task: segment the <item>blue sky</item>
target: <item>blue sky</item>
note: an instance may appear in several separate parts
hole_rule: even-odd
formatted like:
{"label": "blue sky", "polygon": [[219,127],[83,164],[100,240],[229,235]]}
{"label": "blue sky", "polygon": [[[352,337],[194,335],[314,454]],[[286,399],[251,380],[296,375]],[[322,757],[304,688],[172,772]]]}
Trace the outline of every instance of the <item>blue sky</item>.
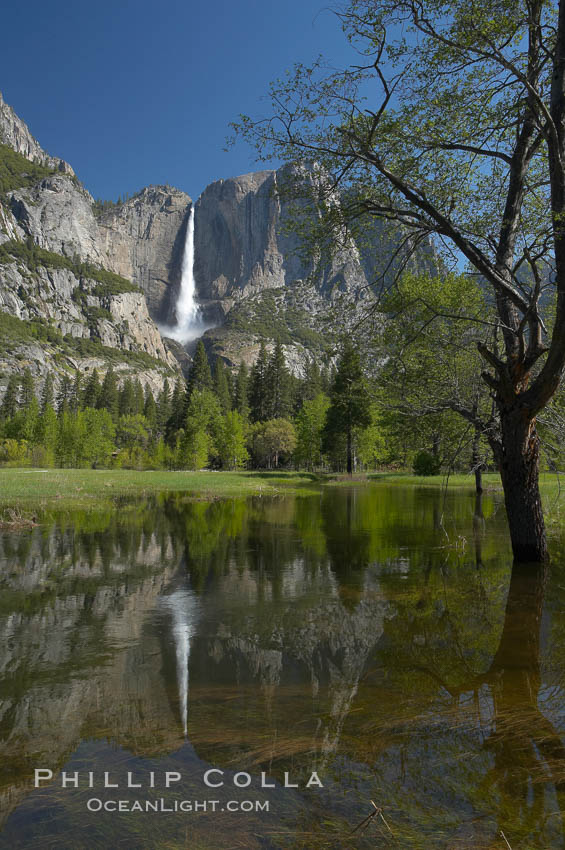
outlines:
{"label": "blue sky", "polygon": [[68,160],[94,197],[117,199],[120,194],[132,193],[149,184],[170,183],[197,197],[209,182],[256,169],[253,152],[242,142],[226,154],[223,149],[230,122],[242,112],[258,114],[270,80],[279,76],[296,61],[308,62],[322,52],[345,64],[351,56],[336,19],[322,0],[287,0],[283,3],[257,0],[203,0],[98,0],[94,3],[77,0],[32,1],[7,4],[2,13],[3,41],[0,57],[0,90],[48,152]]}

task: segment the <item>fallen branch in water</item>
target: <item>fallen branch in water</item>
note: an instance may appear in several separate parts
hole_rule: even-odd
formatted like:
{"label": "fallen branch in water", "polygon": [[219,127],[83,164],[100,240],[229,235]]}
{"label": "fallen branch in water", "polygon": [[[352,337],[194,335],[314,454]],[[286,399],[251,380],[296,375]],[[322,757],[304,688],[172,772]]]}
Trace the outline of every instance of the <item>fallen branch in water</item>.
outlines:
{"label": "fallen branch in water", "polygon": [[390,834],[396,843],[396,839],[392,830],[384,816],[382,808],[378,806],[372,799],[371,802],[374,810],[357,825],[351,832],[352,835],[360,830],[365,830],[375,818],[379,818],[383,823]]}

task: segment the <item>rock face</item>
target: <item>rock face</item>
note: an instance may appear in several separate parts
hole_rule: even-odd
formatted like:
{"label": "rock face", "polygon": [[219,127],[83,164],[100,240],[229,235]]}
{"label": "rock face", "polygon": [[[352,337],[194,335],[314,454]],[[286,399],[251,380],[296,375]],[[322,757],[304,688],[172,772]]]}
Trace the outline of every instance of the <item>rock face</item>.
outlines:
{"label": "rock face", "polygon": [[352,243],[325,266],[316,268],[313,260],[302,257],[299,238],[285,229],[289,214],[288,204],[279,197],[279,186],[288,176],[286,167],[277,171],[263,171],[215,182],[206,188],[196,205],[195,228],[195,277],[199,296],[205,300],[218,300],[226,313],[236,301],[265,290],[287,287],[297,281],[307,280],[330,301],[336,291],[353,293],[366,282],[358,251]]}
{"label": "rock face", "polygon": [[188,194],[169,186],[150,186],[125,202],[100,212],[91,195],[79,184],[70,165],[48,155],[34,138],[25,124],[0,96],[0,142],[8,145],[27,159],[52,169],[54,173],[31,187],[18,188],[9,193],[7,207],[0,211],[0,240],[32,238],[37,245],[50,251],[99,265],[135,283],[145,294],[151,316],[158,321],[170,320],[174,310],[174,296],[178,291],[187,220],[192,202]]}
{"label": "rock face", "polygon": [[[88,371],[93,368],[104,370],[111,361],[120,375],[134,374],[154,391],[160,390],[166,377],[174,379],[179,370],[178,361],[166,348],[148,307],[149,302],[153,316],[166,315],[167,275],[173,279],[183,224],[191,200],[183,193],[167,187],[151,188],[102,215],[90,194],[82,187],[69,165],[46,154],[17,115],[0,97],[0,142],[10,146],[22,158],[10,167],[21,170],[10,183],[14,187],[0,198],[0,245],[5,245],[0,260],[0,311],[21,322],[10,325],[0,342],[0,393],[9,373],[27,368],[39,379],[49,371],[56,377],[75,370]],[[52,171],[29,186],[26,159]],[[107,271],[120,275],[122,281],[107,275]]]}
{"label": "rock face", "polygon": [[[251,364],[257,356],[261,339],[280,339],[285,345],[285,357],[290,368],[299,375],[311,354],[321,355],[328,343],[332,315],[341,332],[356,320],[372,299],[361,255],[352,240],[345,238],[343,248],[325,260],[306,253],[298,235],[289,227],[293,214],[290,203],[281,197],[280,186],[291,177],[288,166],[276,171],[264,171],[218,181],[207,187],[195,207],[195,281],[205,315],[219,327],[207,332],[204,338],[209,350],[220,355],[232,366],[243,360]],[[299,179],[306,179],[314,188],[323,178],[315,172],[304,169]]]}
{"label": "rock face", "polygon": [[[333,336],[355,326],[374,298],[371,285],[398,245],[398,233],[386,236],[380,224],[359,247],[345,234],[341,249],[324,259],[321,252],[306,252],[293,222],[293,208],[280,188],[289,177],[302,179],[316,191],[325,190],[323,173],[314,166],[292,172],[288,166],[276,171],[262,171],[211,183],[195,205],[195,240],[194,273],[197,293],[208,328],[204,338],[208,349],[235,366],[242,359],[253,363],[262,340],[282,340],[288,365],[298,374],[311,356],[326,358]],[[131,298],[104,308],[112,313],[112,328],[99,321],[94,332],[108,346],[130,350],[130,344],[171,366],[171,355],[166,353],[152,320],[166,326],[174,325],[187,225],[193,201],[186,193],[169,186],[150,186],[122,204],[97,205],[66,163],[45,154],[24,123],[0,97],[0,140],[24,157],[53,170],[32,186],[26,177],[0,200],[0,242],[30,242],[55,254],[113,272],[138,286],[146,300]],[[42,273],[30,287],[21,268],[17,283],[11,270],[5,279],[0,265],[0,306],[26,318],[31,311],[54,322],[61,332],[84,337],[83,322],[67,295],[81,283],[51,275],[52,285],[62,290],[46,294],[47,281]],[[13,301],[18,286],[28,295],[27,308]],[[339,198],[330,194],[328,202],[339,206]],[[187,352],[180,352],[184,368]]]}
{"label": "rock face", "polygon": [[106,266],[121,276],[135,281],[145,294],[151,315],[161,321],[173,320],[174,306],[174,294],[178,292],[187,221],[192,201],[186,193],[168,186],[152,186],[144,189],[133,198],[101,215],[98,222],[99,234],[98,239],[104,255]]}
{"label": "rock face", "polygon": [[40,266],[32,274],[24,264],[15,261],[0,264],[0,310],[21,321],[19,338],[11,339],[9,335],[0,340],[0,362],[7,361],[0,387],[7,381],[7,375],[14,371],[21,373],[28,367],[36,378],[42,379],[49,372],[55,377],[77,370],[87,372],[94,368],[104,371],[114,349],[122,354],[116,365],[117,374],[124,377],[134,374],[155,392],[161,390],[165,377],[173,378],[178,364],[165,347],[159,331],[149,315],[143,293],[136,291],[110,294],[102,289],[97,281],[77,275],[69,269],[52,269]]}
{"label": "rock face", "polygon": [[196,205],[195,228],[195,278],[200,297],[221,301],[241,297],[244,291],[280,286],[284,283],[283,262],[277,247],[275,226],[279,213],[277,200],[273,195],[275,172],[265,171],[216,182],[207,187]]}
{"label": "rock face", "polygon": [[16,220],[21,239],[31,236],[35,244],[52,252],[102,265],[105,258],[99,244],[98,228],[93,211],[93,200],[89,193],[75,181],[66,175],[54,175],[43,180],[32,188],[22,188],[9,193],[10,210]]}
{"label": "rock face", "polygon": [[16,190],[10,194],[10,208],[19,228],[20,238],[31,236],[36,244],[48,250],[102,266],[135,283],[145,294],[151,315],[158,320],[166,320],[171,312],[170,293],[178,291],[187,217],[191,203],[190,197],[181,191],[167,187],[148,187],[128,201],[97,216],[93,199],[87,191],[66,175],[52,175],[33,187]]}

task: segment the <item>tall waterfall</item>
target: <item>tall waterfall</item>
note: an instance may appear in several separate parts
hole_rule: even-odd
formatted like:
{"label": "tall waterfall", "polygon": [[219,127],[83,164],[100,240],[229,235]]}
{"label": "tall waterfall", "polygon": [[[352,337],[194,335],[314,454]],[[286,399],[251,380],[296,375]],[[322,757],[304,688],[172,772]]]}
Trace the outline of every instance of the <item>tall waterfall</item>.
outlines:
{"label": "tall waterfall", "polygon": [[177,323],[174,327],[167,326],[159,328],[163,334],[183,343],[188,342],[202,335],[208,326],[204,324],[199,306],[196,302],[196,289],[194,275],[194,205],[191,205],[186,231],[186,235],[181,270],[181,277],[179,294],[175,309],[176,311]]}

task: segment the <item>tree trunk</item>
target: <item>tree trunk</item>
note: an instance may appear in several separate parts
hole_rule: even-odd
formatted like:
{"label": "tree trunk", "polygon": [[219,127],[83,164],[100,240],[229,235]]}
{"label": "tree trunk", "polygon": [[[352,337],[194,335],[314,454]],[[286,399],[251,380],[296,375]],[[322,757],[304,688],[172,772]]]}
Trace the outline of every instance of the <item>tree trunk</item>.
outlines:
{"label": "tree trunk", "polygon": [[475,431],[472,447],[472,467],[474,471],[475,479],[475,488],[477,494],[482,494],[483,490],[482,485],[482,472],[483,466],[480,454],[480,431],[476,428]]}
{"label": "tree trunk", "polygon": [[352,446],[352,435],[351,428],[348,428],[347,433],[347,471],[348,475],[352,475],[353,469]]}
{"label": "tree trunk", "polygon": [[474,473],[475,475],[475,488],[478,495],[482,494],[483,490],[482,483],[482,469],[480,465],[475,467]]}
{"label": "tree trunk", "polygon": [[502,436],[501,445],[497,453],[514,558],[516,562],[545,562],[549,560],[546,535],[539,486],[539,440],[536,430],[535,419],[529,419],[522,408],[500,411]]}

